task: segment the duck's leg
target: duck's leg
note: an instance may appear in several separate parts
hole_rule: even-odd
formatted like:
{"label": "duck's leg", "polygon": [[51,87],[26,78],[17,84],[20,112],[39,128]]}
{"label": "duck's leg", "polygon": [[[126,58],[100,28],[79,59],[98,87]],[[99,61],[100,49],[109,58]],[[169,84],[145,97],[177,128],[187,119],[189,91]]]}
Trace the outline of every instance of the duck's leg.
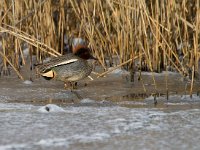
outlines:
{"label": "duck's leg", "polygon": [[71,82],[71,88],[73,89],[77,89],[77,82]]}
{"label": "duck's leg", "polygon": [[70,89],[68,88],[72,89],[70,90],[77,89],[77,82],[65,82],[64,87],[64,89]]}
{"label": "duck's leg", "polygon": [[69,82],[65,82],[64,85],[64,89],[68,89],[71,88],[71,83]]}

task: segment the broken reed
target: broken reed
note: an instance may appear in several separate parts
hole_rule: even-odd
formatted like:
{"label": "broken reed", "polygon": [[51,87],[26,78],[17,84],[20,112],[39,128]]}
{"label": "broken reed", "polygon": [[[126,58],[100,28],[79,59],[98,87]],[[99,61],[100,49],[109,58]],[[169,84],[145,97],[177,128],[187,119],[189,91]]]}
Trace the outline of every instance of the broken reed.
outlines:
{"label": "broken reed", "polygon": [[[2,0],[0,3],[0,26],[7,30],[1,28],[2,46],[3,68],[6,68],[9,60],[18,71],[19,67],[19,58],[22,58],[24,65],[26,62],[22,50],[23,41],[28,38],[30,39],[29,44],[30,56],[36,55],[37,61],[41,62],[48,53],[50,54],[50,47],[59,53],[55,55],[63,54],[63,45],[64,35],[83,38],[87,40],[95,55],[104,69],[111,66],[119,59],[118,64],[129,63],[123,64],[125,68],[133,72],[136,66],[140,69],[147,69],[145,70],[160,72],[169,68],[177,70],[180,74],[184,75],[193,72],[190,68],[194,68],[194,72],[198,70],[199,52],[199,37],[200,19],[199,0],[192,0],[174,1],[168,0],[164,1],[156,0],[151,1],[139,0],[108,0],[104,1],[96,0],[62,0],[58,1],[54,0]],[[133,58],[140,56],[136,61]],[[18,38],[21,34],[23,38]],[[10,32],[4,32],[10,29]],[[13,28],[8,27],[7,25]]]}

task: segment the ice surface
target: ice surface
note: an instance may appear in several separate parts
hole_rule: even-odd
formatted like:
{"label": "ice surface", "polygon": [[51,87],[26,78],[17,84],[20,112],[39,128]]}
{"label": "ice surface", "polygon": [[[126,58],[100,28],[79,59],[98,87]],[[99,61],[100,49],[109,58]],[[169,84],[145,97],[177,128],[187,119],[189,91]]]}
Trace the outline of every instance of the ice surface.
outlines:
{"label": "ice surface", "polygon": [[[94,107],[92,106],[60,106],[52,104],[41,106],[37,106],[25,104],[0,103],[0,131],[1,135],[0,144],[0,150],[21,149],[82,149],[82,145],[87,149],[102,149],[102,144],[104,145],[103,149],[122,149],[122,146],[125,150],[130,148],[137,149],[189,149],[200,149],[198,142],[200,138],[199,132],[200,132],[200,109],[194,109],[170,111],[166,111],[154,108],[153,109],[147,108],[130,108],[115,106]],[[82,103],[92,103],[96,100],[88,99],[83,99]],[[45,108],[48,107],[49,111]]]}

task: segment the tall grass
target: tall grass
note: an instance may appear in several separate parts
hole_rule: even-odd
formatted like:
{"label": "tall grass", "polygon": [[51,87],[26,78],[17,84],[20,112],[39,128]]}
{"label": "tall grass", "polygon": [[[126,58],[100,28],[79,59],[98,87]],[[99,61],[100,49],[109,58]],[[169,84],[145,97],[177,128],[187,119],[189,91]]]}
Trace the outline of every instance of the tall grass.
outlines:
{"label": "tall grass", "polygon": [[194,74],[198,69],[199,56],[200,28],[200,4],[199,0],[184,0],[180,1],[164,0],[166,1],[154,0],[150,1],[146,0],[108,0],[104,1],[98,0],[7,0],[0,0],[0,35],[2,42],[2,47],[0,54],[3,59],[2,64],[6,75],[7,66],[12,64],[12,66],[19,76],[22,78],[19,71],[20,65],[18,59],[22,58],[24,65],[26,61],[23,56],[22,47],[24,42],[28,43],[30,57],[35,54],[39,63],[48,55],[57,56],[63,54],[63,47],[64,35],[71,37],[80,37],[86,39],[95,56],[97,57],[102,67],[106,70],[108,67],[113,66],[116,56],[120,60],[118,68],[122,66],[133,73],[137,68],[152,71],[160,72],[169,68],[177,70],[180,74],[185,75]]}

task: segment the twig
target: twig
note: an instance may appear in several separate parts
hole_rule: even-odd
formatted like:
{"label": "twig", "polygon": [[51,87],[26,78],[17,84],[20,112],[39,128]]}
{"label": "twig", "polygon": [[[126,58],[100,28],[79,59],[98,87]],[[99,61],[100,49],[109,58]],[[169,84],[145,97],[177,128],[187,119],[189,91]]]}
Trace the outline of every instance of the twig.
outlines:
{"label": "twig", "polygon": [[[115,67],[113,67],[113,68],[109,70],[104,72],[97,77],[98,78],[103,76],[113,71],[114,70],[115,70],[128,63],[138,58],[139,57],[141,56],[135,56],[135,57],[128,60],[120,64]],[[140,54],[142,55],[145,53]]]}

